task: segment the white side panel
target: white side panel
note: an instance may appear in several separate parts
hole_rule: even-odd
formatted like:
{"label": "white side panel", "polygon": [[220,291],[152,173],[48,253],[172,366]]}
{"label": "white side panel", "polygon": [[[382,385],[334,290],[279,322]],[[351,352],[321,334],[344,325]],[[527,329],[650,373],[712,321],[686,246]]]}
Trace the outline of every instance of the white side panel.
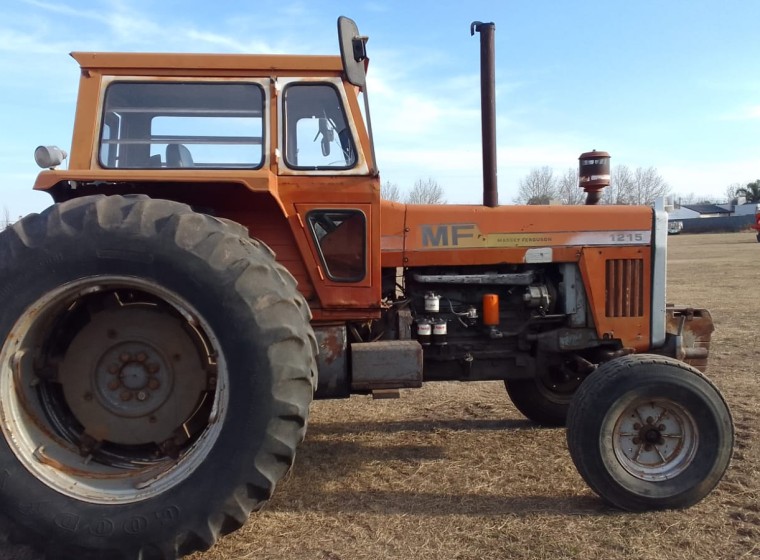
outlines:
{"label": "white side panel", "polygon": [[651,323],[652,346],[656,348],[663,345],[665,341],[666,295],[667,253],[668,225],[668,214],[661,205],[656,204],[654,214],[653,266],[653,275],[651,309]]}

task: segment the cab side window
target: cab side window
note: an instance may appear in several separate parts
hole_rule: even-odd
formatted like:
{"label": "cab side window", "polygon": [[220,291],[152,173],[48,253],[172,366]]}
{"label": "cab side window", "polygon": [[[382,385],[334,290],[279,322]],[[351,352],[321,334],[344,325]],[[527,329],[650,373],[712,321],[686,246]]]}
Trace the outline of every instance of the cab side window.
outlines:
{"label": "cab side window", "polygon": [[326,273],[331,280],[341,282],[356,282],[362,280],[366,273],[366,257],[365,253],[366,239],[366,222],[364,214],[358,210],[316,210],[308,213],[307,220]]}
{"label": "cab side window", "polygon": [[348,169],[356,166],[357,160],[355,144],[346,120],[345,113],[338,90],[331,84],[308,83],[287,85],[284,92],[285,138],[285,161],[289,168],[314,170],[331,169]]}

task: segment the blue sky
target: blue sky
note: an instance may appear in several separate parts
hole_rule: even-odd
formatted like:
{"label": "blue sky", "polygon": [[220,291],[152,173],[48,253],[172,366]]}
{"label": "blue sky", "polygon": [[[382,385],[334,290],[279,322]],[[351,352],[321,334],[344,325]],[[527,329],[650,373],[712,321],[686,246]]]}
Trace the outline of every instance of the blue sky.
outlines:
{"label": "blue sky", "polygon": [[613,165],[655,166],[677,194],[721,197],[729,184],[760,179],[760,43],[757,39],[760,2],[748,0],[650,2],[452,1],[260,2],[120,0],[3,0],[0,12],[0,208],[7,208],[12,218],[47,207],[50,197],[30,190],[38,170],[32,158],[35,146],[48,143],[69,149],[79,73],[70,51],[223,52],[337,54],[336,16],[351,16],[369,38],[369,94],[381,177],[407,190],[416,180],[432,177],[444,187],[449,203],[480,203],[482,178],[480,149],[479,42],[468,33],[472,20],[496,22],[497,131],[500,203],[508,203],[516,196],[518,183],[532,168],[547,165],[561,173],[577,164],[578,154],[595,148],[611,152]]}

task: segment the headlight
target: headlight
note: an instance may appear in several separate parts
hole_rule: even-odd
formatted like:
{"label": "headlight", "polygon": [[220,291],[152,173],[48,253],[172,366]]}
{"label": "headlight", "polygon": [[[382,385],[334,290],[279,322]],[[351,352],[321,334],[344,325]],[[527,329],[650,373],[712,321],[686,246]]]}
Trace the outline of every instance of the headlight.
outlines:
{"label": "headlight", "polygon": [[52,169],[61,164],[67,157],[67,152],[55,146],[40,146],[35,149],[34,157],[37,164],[42,168],[47,168]]}

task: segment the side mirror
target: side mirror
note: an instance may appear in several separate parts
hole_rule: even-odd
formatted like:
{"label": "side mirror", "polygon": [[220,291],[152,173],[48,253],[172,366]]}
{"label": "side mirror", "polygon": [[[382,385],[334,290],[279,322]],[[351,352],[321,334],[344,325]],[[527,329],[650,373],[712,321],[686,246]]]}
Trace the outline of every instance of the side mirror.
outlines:
{"label": "side mirror", "polygon": [[366,44],[368,37],[359,35],[358,27],[354,21],[341,15],[338,19],[338,30],[340,50],[343,67],[348,82],[363,89],[366,84],[365,61],[367,59],[366,48]]}

